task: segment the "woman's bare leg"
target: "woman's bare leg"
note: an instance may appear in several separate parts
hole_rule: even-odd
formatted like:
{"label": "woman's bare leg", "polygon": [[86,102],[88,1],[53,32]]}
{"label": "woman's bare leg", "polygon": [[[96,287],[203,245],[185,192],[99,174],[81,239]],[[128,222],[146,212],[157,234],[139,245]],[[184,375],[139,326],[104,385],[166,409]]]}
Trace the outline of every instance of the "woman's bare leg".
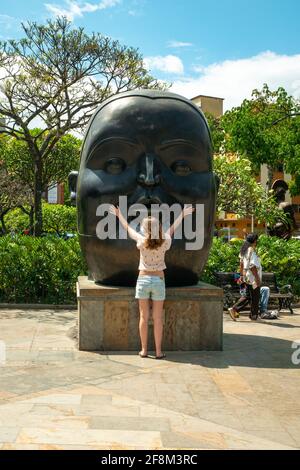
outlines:
{"label": "woman's bare leg", "polygon": [[150,300],[148,299],[139,299],[139,313],[140,311],[139,329],[141,342],[141,346],[142,348],[140,354],[143,355],[147,355],[148,341],[148,324],[150,309]]}
{"label": "woman's bare leg", "polygon": [[152,304],[152,313],[154,325],[154,334],[156,353],[156,357],[158,357],[162,356],[162,352],[161,350],[163,331],[163,324],[162,317],[164,300],[161,301],[153,301]]}

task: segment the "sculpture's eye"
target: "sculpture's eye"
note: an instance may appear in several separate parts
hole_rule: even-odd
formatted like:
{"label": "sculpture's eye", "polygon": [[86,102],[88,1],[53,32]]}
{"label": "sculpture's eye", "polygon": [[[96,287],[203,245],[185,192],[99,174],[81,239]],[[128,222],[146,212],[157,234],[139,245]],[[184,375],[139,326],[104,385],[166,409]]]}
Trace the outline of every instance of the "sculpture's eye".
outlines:
{"label": "sculpture's eye", "polygon": [[192,171],[189,165],[186,161],[182,160],[181,160],[173,163],[171,166],[172,171],[177,175],[182,176],[187,176]]}
{"label": "sculpture's eye", "polygon": [[105,164],[105,170],[107,173],[115,175],[123,172],[126,166],[125,161],[120,158],[116,157],[108,160]]}

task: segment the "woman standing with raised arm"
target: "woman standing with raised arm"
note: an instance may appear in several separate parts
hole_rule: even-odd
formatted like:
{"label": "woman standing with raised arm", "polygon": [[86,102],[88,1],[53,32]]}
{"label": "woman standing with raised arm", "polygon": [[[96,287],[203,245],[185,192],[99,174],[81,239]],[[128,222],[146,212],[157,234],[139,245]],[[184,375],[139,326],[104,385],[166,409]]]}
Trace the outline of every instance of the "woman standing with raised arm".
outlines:
{"label": "woman standing with raised arm", "polygon": [[150,311],[150,300],[152,300],[152,311],[154,326],[154,335],[156,354],[156,359],[162,359],[166,357],[162,350],[163,325],[162,316],[165,297],[165,287],[164,270],[166,269],[165,260],[165,253],[171,246],[172,241],[171,239],[176,229],[181,223],[185,216],[191,214],[194,210],[191,206],[185,207],[181,213],[170,228],[164,233],[160,222],[157,218],[148,216],[144,218],[141,225],[142,227],[143,235],[139,233],[131,227],[121,213],[118,207],[111,206],[110,212],[119,218],[120,222],[127,231],[130,237],[137,242],[137,247],[140,251],[139,274],[137,281],[135,297],[139,302],[139,310],[140,314],[139,329],[141,345],[140,357],[144,358],[148,356],[148,323]]}

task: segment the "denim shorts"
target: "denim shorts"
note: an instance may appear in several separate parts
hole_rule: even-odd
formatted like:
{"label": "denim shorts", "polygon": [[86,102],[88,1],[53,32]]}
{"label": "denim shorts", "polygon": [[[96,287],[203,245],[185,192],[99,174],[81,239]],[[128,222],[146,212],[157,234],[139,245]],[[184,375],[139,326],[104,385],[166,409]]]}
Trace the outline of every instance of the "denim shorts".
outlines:
{"label": "denim shorts", "polygon": [[144,276],[139,276],[137,281],[135,299],[151,299],[155,301],[160,301],[165,300],[165,280],[160,277],[156,275],[142,275]]}

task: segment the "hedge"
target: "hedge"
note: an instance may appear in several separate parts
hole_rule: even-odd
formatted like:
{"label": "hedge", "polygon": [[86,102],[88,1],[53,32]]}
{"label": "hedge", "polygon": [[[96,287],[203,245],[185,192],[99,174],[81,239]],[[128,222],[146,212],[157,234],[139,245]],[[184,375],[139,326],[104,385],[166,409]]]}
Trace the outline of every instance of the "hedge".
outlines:
{"label": "hedge", "polygon": [[85,264],[81,255],[79,243],[77,238],[66,240],[52,236],[37,238],[24,235],[17,235],[13,237],[9,236],[0,237],[0,302],[26,303],[70,304],[76,301],[75,285],[78,276],[87,273]]}
{"label": "hedge", "polygon": [[[19,235],[12,237],[8,235],[0,237],[0,302],[23,303],[34,303],[67,304],[76,302],[75,284],[78,276],[87,274],[87,268],[82,257],[77,237],[67,240],[62,239],[52,236],[37,238]],[[285,241],[272,237],[260,236],[258,250],[265,271],[274,271],[277,275],[280,284],[292,284],[294,293],[300,296],[300,240],[293,240]],[[201,278],[205,282],[214,283],[214,271],[236,271],[238,267],[238,254],[242,242],[226,243],[219,239],[214,238],[208,262]]]}

